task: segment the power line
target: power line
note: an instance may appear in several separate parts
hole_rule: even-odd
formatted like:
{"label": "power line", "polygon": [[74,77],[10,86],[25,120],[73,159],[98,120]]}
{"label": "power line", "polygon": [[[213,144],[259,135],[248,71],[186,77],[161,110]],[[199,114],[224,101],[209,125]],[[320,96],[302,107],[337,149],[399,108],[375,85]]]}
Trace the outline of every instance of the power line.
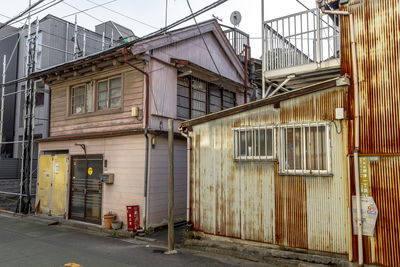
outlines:
{"label": "power line", "polygon": [[[154,29],[158,29],[158,28],[144,22],[143,22],[131,17],[117,11],[116,11],[104,6],[101,6],[101,7],[110,11],[114,13],[129,19],[133,21],[137,22],[141,24],[149,27]],[[85,0],[93,4],[100,5],[95,2],[90,0]]]}
{"label": "power line", "polygon": [[[193,17],[194,20],[197,28],[205,45],[208,52],[217,71],[220,76],[221,74],[212,55],[210,51],[206,42],[202,33],[195,17]],[[191,6],[189,2],[189,0],[186,0],[187,3],[191,13],[193,16],[193,12]]]}
{"label": "power line", "polygon": [[73,8],[81,13],[83,13],[88,16],[100,22],[101,23],[102,23],[104,22],[99,19],[91,15],[84,11],[79,9],[68,3],[64,1],[63,3],[66,5],[71,6],[69,7]]}
{"label": "power line", "polygon": [[68,15],[67,15],[60,18],[65,18],[71,16],[81,13],[85,11],[88,11],[98,7],[101,7],[107,4],[118,1],[116,0],[113,0],[106,2],[102,4],[97,4],[97,5],[83,10],[78,12],[72,13]]}
{"label": "power line", "polygon": [[0,30],[1,29],[6,26],[10,24],[10,23],[23,16],[27,13],[29,12],[35,7],[41,3],[45,1],[46,0],[40,0],[38,1],[32,5],[31,5],[23,11],[19,13],[19,14],[5,22],[4,24],[0,26]]}
{"label": "power line", "polygon": [[[31,12],[31,16],[35,15],[44,11],[64,1],[65,0],[53,0],[45,5],[37,8],[38,9],[34,9],[31,11],[35,11],[39,9],[40,9],[39,11],[32,13]],[[28,18],[30,16],[28,16],[16,21],[11,24],[10,25],[14,24],[18,22],[20,22]]]}

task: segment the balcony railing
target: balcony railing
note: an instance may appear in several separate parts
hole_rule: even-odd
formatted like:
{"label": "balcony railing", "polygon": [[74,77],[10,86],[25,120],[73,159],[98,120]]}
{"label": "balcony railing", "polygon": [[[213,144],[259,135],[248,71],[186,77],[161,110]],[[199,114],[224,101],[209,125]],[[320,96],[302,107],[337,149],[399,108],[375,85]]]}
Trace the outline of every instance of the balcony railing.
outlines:
{"label": "balcony railing", "polygon": [[264,71],[286,68],[311,63],[319,63],[331,59],[338,59],[340,56],[340,44],[339,23],[338,16],[324,14],[317,8],[301,12],[264,22],[264,59],[265,63],[264,67]]}
{"label": "balcony railing", "polygon": [[244,45],[249,45],[249,35],[244,32],[239,30],[239,29],[231,27],[225,25],[221,25],[227,38],[232,46],[237,55],[242,55],[244,50]]}

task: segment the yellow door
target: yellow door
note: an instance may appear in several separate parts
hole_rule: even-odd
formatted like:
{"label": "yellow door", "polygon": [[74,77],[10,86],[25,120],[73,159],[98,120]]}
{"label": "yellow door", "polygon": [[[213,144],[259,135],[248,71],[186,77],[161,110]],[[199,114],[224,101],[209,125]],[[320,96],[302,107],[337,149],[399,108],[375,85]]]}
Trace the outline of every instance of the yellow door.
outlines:
{"label": "yellow door", "polygon": [[39,161],[38,184],[38,198],[40,202],[40,212],[43,213],[49,213],[50,209],[51,184],[52,178],[52,156],[50,155],[41,155]]}
{"label": "yellow door", "polygon": [[57,216],[64,216],[66,209],[67,185],[67,170],[68,166],[67,161],[67,155],[55,155],[53,158],[53,180],[52,184],[51,205],[51,214]]}

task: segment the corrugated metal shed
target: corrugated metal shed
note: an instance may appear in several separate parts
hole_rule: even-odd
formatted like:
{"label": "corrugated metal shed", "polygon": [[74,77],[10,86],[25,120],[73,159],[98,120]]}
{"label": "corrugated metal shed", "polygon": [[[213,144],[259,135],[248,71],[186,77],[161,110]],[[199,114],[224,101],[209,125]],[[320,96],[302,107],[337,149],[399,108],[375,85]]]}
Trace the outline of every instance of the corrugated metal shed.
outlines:
{"label": "corrugated metal shed", "polygon": [[[376,202],[379,212],[374,238],[364,237],[364,253],[365,263],[374,263],[385,266],[400,266],[400,234],[398,226],[400,222],[400,215],[399,210],[400,204],[399,193],[400,165],[399,161],[400,151],[400,90],[400,61],[399,57],[400,47],[400,2],[391,0],[380,0],[368,1],[350,0],[348,5],[342,5],[341,9],[351,11],[354,15],[357,51],[357,61],[359,73],[360,107],[360,150],[361,156],[379,156],[379,160],[370,162],[370,194]],[[347,17],[342,17],[341,22],[341,54],[342,73],[352,73],[351,59],[349,22]],[[354,98],[353,89],[349,90],[348,113],[352,120]],[[349,154],[353,153],[353,140],[352,121],[349,120]],[[354,191],[354,171],[351,162],[350,175],[351,186]],[[353,242],[353,254],[357,260],[357,242]]]}
{"label": "corrugated metal shed", "polygon": [[190,217],[195,229],[211,234],[300,248],[344,254],[349,252],[348,227],[348,191],[346,175],[346,160],[343,156],[347,149],[347,132],[345,124],[341,135],[331,130],[331,137],[333,176],[328,177],[308,176],[291,176],[279,175],[279,161],[233,161],[233,127],[276,125],[281,123],[312,122],[333,119],[335,107],[343,107],[346,102],[347,87],[334,87],[330,89],[281,101],[280,108],[274,108],[274,104],[268,104],[194,125],[191,134],[192,140],[190,190]]}

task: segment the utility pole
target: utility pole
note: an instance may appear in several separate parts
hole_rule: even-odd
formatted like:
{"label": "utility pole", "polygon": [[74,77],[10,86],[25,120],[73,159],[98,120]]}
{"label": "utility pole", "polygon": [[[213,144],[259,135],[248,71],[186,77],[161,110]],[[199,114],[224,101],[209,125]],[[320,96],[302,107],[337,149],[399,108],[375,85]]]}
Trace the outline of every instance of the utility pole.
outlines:
{"label": "utility pole", "polygon": [[173,123],[173,119],[168,119],[168,251],[164,254],[175,254],[177,253],[174,247],[174,190],[174,136]]}
{"label": "utility pole", "polygon": [[6,55],[4,55],[3,58],[3,64],[2,79],[1,98],[1,108],[0,113],[1,111],[0,118],[0,157],[2,152],[3,133],[4,115],[5,110],[4,105],[5,84],[6,78]]}

